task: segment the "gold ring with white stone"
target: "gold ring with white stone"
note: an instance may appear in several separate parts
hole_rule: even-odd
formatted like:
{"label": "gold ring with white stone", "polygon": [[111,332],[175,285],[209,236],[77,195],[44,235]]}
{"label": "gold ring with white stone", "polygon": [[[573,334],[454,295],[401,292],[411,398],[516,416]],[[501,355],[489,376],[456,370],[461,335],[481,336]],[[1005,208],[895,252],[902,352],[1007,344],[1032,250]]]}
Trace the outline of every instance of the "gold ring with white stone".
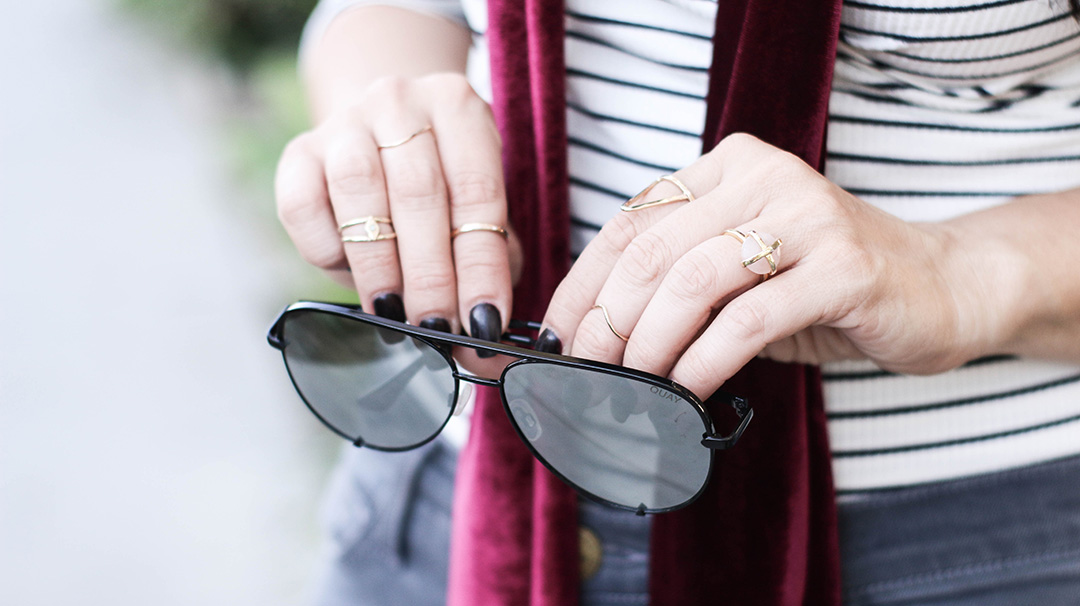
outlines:
{"label": "gold ring with white stone", "polygon": [[[386,225],[393,229],[393,225],[391,219],[387,217],[366,216],[354,219],[341,224],[338,229],[342,234],[341,241],[344,243],[371,242],[394,239],[398,236],[395,232],[383,233],[381,225]],[[343,235],[346,229],[363,225],[365,236],[349,236]]]}
{"label": "gold ring with white stone", "polygon": [[[741,264],[751,271],[762,276],[762,282],[777,273],[780,258],[779,249],[783,243],[780,238],[774,238],[770,235],[752,230],[746,233],[739,230],[729,229],[722,233],[737,239],[742,245],[741,253],[742,259]],[[766,243],[772,241],[771,245]]]}

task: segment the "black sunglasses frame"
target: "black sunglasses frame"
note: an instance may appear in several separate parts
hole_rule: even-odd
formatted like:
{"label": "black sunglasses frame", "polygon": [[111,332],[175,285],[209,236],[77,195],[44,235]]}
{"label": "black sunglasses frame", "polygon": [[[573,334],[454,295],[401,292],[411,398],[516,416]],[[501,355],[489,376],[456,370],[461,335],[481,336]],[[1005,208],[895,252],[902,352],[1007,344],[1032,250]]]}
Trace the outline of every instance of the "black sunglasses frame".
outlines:
{"label": "black sunglasses frame", "polygon": [[[451,370],[455,388],[452,410],[456,410],[462,382],[498,388],[504,409],[515,431],[536,458],[550,471],[581,494],[594,501],[615,508],[634,512],[639,515],[669,512],[688,506],[700,496],[711,478],[716,450],[728,450],[736,444],[753,417],[753,410],[744,398],[719,391],[709,398],[731,406],[739,419],[737,427],[728,435],[718,435],[713,421],[702,400],[689,390],[675,382],[646,372],[606,363],[539,351],[415,326],[366,313],[357,305],[309,301],[299,301],[286,307],[273,322],[267,334],[268,343],[284,355],[289,339],[284,333],[285,318],[292,313],[315,312],[332,314],[398,332],[425,343],[441,354]],[[660,509],[635,508],[606,500],[571,482],[535,450],[514,419],[503,386],[507,372],[518,366],[537,363],[549,364],[601,373],[646,383],[682,398],[694,408],[706,428],[701,440],[702,446],[710,450],[709,472],[703,485],[690,499],[676,506]],[[498,380],[460,373],[452,355],[453,345],[518,358],[506,366]],[[376,450],[396,452],[418,448],[434,439],[441,433],[452,414],[448,417],[433,435],[418,443],[403,447],[381,447],[366,444],[362,436],[355,438],[344,434],[325,419],[307,399],[299,388],[286,360],[286,366],[295,389],[310,411],[328,428],[357,447],[367,446]],[[538,331],[540,323],[510,320],[510,331]],[[503,334],[503,340],[531,347],[535,342],[532,337],[520,334]]]}

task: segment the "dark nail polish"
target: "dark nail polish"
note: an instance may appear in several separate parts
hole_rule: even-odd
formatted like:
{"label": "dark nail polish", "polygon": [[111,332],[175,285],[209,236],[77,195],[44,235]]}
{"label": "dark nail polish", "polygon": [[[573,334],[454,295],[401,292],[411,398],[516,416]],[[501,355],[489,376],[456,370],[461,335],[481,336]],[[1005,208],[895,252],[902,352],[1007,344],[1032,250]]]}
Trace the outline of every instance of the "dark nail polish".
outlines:
{"label": "dark nail polish", "polygon": [[535,345],[535,350],[546,353],[562,354],[562,345],[560,340],[554,332],[549,328],[545,328],[539,336]]}
{"label": "dark nail polish", "polygon": [[435,330],[447,333],[451,333],[451,327],[448,321],[442,318],[435,317],[433,318],[426,318],[420,322],[419,326],[423,328]]}
{"label": "dark nail polish", "polygon": [[[473,337],[493,342],[499,342],[501,334],[501,315],[496,307],[488,303],[482,303],[475,306],[470,313],[470,332]],[[477,351],[477,355],[481,358],[489,358],[495,356],[494,352]]]}
{"label": "dark nail polish", "polygon": [[399,295],[392,293],[388,293],[378,297],[373,301],[374,313],[381,317],[405,323],[406,317],[402,299]]}

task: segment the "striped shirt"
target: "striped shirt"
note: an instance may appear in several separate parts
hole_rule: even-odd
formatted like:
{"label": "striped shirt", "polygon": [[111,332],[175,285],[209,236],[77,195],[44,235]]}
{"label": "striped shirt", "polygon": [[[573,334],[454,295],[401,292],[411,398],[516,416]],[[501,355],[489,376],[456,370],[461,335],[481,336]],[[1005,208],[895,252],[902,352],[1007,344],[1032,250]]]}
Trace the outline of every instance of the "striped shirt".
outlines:
{"label": "striped shirt", "polygon": [[[938,221],[1002,203],[1025,194],[1059,191],[1080,186],[1080,27],[1069,13],[1068,0],[874,0],[845,0],[830,109],[826,177],[863,199],[907,221]],[[974,361],[954,371],[931,376],[895,375],[866,362],[831,363],[822,367],[836,487],[841,494],[964,477],[1080,454],[1080,366],[998,356]],[[692,163],[700,154],[716,0],[566,0],[567,105],[572,251],[578,254],[622,203],[655,177]],[[391,3],[434,12],[467,25],[475,35],[469,77],[480,94],[490,99],[484,0],[399,0]],[[324,0],[309,24],[309,39],[336,14],[359,0]]]}

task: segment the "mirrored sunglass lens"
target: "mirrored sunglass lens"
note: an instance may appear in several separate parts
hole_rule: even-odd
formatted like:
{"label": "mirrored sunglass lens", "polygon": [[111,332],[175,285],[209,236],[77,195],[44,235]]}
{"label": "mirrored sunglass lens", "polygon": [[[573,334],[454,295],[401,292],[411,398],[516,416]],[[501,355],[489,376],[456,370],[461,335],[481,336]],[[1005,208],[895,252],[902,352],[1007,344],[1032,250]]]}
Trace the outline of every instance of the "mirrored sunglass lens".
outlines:
{"label": "mirrored sunglass lens", "polygon": [[438,433],[449,418],[452,411],[456,386],[449,364],[439,352],[424,342],[391,330],[334,314],[301,309],[288,315],[283,330],[285,361],[296,388],[312,410],[326,423],[351,440],[361,437],[367,446],[390,449],[409,448],[423,443]]}
{"label": "mirrored sunglass lens", "polygon": [[596,371],[544,363],[528,363],[511,367],[506,371],[504,389],[510,413],[520,431],[539,457],[575,486],[604,500],[635,509],[661,510],[683,505],[697,494],[708,480],[712,453],[700,443],[707,426],[695,407],[679,396],[649,383]]}

